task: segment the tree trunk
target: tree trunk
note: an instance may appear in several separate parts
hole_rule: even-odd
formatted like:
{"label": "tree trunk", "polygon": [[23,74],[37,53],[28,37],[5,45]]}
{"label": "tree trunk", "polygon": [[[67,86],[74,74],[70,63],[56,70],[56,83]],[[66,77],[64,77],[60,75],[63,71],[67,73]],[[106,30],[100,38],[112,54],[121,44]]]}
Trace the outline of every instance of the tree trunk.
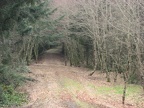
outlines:
{"label": "tree trunk", "polygon": [[94,50],[94,68],[93,72],[88,75],[91,76],[95,73],[97,65],[97,59],[96,54],[97,56],[96,45],[96,40],[95,38],[93,42]]}
{"label": "tree trunk", "polygon": [[122,99],[122,104],[125,104],[126,93],[127,87],[127,82],[125,73],[123,73],[124,77],[123,75],[124,79],[124,86]]}

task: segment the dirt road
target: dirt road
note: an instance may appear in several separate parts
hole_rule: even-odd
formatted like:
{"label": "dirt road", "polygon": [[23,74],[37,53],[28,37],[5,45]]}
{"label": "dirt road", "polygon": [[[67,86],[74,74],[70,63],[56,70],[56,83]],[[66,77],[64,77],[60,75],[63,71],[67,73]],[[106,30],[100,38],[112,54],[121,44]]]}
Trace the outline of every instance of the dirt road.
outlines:
{"label": "dirt road", "polygon": [[[29,95],[29,103],[19,108],[137,108],[136,104],[139,104],[139,108],[143,106],[143,102],[138,102],[134,104],[131,100],[127,102],[125,106],[122,105],[120,95],[116,95],[105,93],[100,88],[104,87],[102,86],[106,86],[108,87],[113,85],[110,83],[105,82],[105,78],[104,74],[99,74],[92,76],[94,77],[89,77],[87,76],[90,71],[88,69],[84,68],[76,67],[64,66],[64,61],[62,55],[58,52],[61,52],[57,49],[51,49],[44,53],[39,59],[38,63],[35,63],[30,66],[29,67],[31,71],[27,76],[32,78],[36,80],[37,81],[32,82],[28,82],[24,88],[23,88]],[[99,87],[98,89],[96,88]]]}

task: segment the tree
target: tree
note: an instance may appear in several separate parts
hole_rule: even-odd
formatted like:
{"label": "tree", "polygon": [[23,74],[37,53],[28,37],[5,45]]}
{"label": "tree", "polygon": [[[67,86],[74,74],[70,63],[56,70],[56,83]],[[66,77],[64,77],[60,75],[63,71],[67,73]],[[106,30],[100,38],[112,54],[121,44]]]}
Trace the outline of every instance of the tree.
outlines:
{"label": "tree", "polygon": [[[10,92],[6,92],[10,89],[10,90],[14,89],[27,79],[27,78],[21,76],[20,73],[23,72],[28,71],[27,67],[26,69],[26,64],[29,64],[32,58],[33,58],[37,59],[38,57],[39,51],[42,46],[45,46],[50,44],[49,39],[50,36],[56,35],[57,34],[53,32],[54,28],[56,31],[56,29],[55,25],[58,20],[54,22],[50,17],[55,11],[57,9],[53,9],[50,7],[48,7],[50,2],[49,1],[33,0],[8,0],[6,1],[2,0],[0,6],[0,88],[1,92],[0,95],[1,99],[0,100],[0,104],[2,104],[6,102],[7,98],[4,97],[4,95]],[[12,89],[8,87],[12,85]],[[9,89],[5,89],[6,86]],[[11,92],[10,94],[7,95],[11,95]],[[10,91],[13,92],[15,91]]]}
{"label": "tree", "polygon": [[[88,49],[92,50],[93,54],[91,53],[87,53],[90,55],[86,55],[92,58],[90,59],[93,60],[93,72],[89,75],[93,75],[96,70],[98,69],[105,73],[106,73],[106,77],[108,82],[111,80],[110,77],[110,72],[114,72],[115,76],[114,80],[116,83],[118,73],[122,73],[124,81],[123,103],[124,105],[127,85],[129,83],[138,83],[140,78],[142,83],[144,82],[143,75],[144,77],[143,64],[143,54],[144,56],[143,49],[143,43],[144,43],[142,30],[143,32],[143,19],[142,21],[143,15],[143,6],[144,6],[141,0],[122,0],[124,1],[112,0],[76,0],[74,3],[74,7],[75,11],[70,14],[69,10],[70,11],[72,7],[68,6],[69,7],[65,10],[69,13],[67,16],[69,23],[67,23],[67,30],[66,28],[68,34],[66,34],[70,41],[74,37],[77,39],[75,43],[79,43],[80,45],[76,47],[76,44],[72,44],[68,45],[74,50],[67,50],[71,55],[71,52],[77,52],[76,49],[77,49],[81,44],[84,50],[84,51],[88,51]],[[82,39],[87,39],[87,44],[82,43],[78,40],[84,40]],[[74,56],[73,54],[73,59],[78,57]],[[85,62],[86,58],[81,61]],[[92,47],[86,47],[87,45]],[[78,54],[82,55],[84,54],[80,53]],[[140,84],[143,86],[144,84]],[[92,46],[91,44],[92,41]]]}

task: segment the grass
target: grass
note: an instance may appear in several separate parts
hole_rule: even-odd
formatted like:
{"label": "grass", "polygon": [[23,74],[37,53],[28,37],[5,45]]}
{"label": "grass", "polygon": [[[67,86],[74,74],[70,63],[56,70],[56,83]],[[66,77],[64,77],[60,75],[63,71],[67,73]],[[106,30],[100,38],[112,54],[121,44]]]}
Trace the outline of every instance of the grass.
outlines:
{"label": "grass", "polygon": [[73,98],[73,99],[79,107],[84,108],[92,108],[94,107],[90,104],[86,102],[80,100],[75,97],[77,95],[76,92],[76,91],[80,91],[84,90],[84,88],[82,84],[78,81],[68,78],[67,79],[66,77],[62,79],[62,82],[61,82],[65,89],[67,89]]}
{"label": "grass", "polygon": [[95,94],[105,94],[110,93],[113,89],[111,87],[105,86],[99,86],[99,87],[91,83],[90,84],[89,82],[88,87],[94,90],[95,92]]}
{"label": "grass", "polygon": [[3,91],[1,95],[0,103],[0,107],[15,106],[19,106],[26,102],[27,102],[27,95],[23,93],[20,93],[14,90],[15,89],[11,86],[3,86]]}
{"label": "grass", "polygon": [[80,106],[80,108],[95,108],[93,106],[86,102],[84,102],[80,100],[75,98],[76,99],[74,99],[78,106]]}
{"label": "grass", "polygon": [[[105,95],[109,94],[122,95],[123,93],[123,85],[109,86],[95,86],[95,85],[91,83],[87,85],[95,91],[95,94],[105,94]],[[126,96],[132,96],[132,95],[140,93],[142,89],[141,86],[135,85],[128,85],[127,90]]]}
{"label": "grass", "polygon": [[[74,79],[71,79],[66,77],[62,79],[61,78],[61,82],[64,88],[65,89],[70,93],[73,99],[76,103],[76,104],[82,108],[93,108],[94,106],[92,104],[79,99],[75,96],[77,96],[77,92],[87,91],[88,88],[91,92],[89,93],[94,96],[103,96],[105,97],[110,96],[112,98],[121,99],[121,97],[123,93],[123,85],[113,85],[107,86],[109,85],[104,85],[98,86],[93,83],[89,83],[91,82],[85,84],[78,81]],[[141,101],[143,100],[137,97],[139,97],[141,92],[142,92],[142,88],[141,86],[129,84],[127,88],[127,90],[126,95],[128,99],[132,100],[134,101],[132,102]]]}
{"label": "grass", "polygon": [[[104,85],[106,86],[97,86],[91,83],[90,84],[89,82],[88,87],[94,90],[95,94],[111,94],[122,95],[123,93],[123,85],[110,86]],[[62,81],[63,86],[69,90],[71,91],[75,90],[74,91],[78,90],[77,91],[85,89],[84,88],[84,86],[79,82],[75,80],[68,78],[63,78]],[[142,91],[142,87],[138,85],[135,85],[129,84],[127,88],[127,96],[131,96],[139,93]]]}
{"label": "grass", "polygon": [[74,91],[82,90],[84,88],[82,84],[79,82],[75,80],[68,78],[63,78],[62,81],[62,85],[69,90],[73,92]]}

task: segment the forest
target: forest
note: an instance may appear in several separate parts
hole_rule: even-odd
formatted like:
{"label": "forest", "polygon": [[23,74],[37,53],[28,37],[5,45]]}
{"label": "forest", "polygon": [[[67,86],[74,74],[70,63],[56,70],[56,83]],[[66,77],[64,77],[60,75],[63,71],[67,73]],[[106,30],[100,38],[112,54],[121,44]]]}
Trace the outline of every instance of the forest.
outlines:
{"label": "forest", "polygon": [[[141,97],[143,101],[139,107],[124,107],[127,108],[144,108],[144,35],[144,0],[0,0],[0,107],[5,108],[13,106],[16,108],[83,108],[123,108],[121,107],[114,107],[106,106],[108,107],[98,106],[99,107],[85,105],[80,107],[75,106],[73,107],[53,107],[44,106],[40,107],[36,106],[28,107],[18,107],[28,102],[29,98],[27,93],[20,92],[19,88],[24,86],[30,82],[34,83],[38,79],[37,77],[33,78],[26,76],[32,73],[39,67],[32,68],[33,63],[39,65],[40,57],[47,51],[59,48],[60,50],[59,54],[63,57],[63,67],[61,66],[62,70],[65,71],[61,76],[61,72],[56,72],[56,76],[60,76],[60,80],[64,78],[67,71],[72,68],[77,69],[81,68],[88,69],[90,72],[83,72],[83,74],[78,77],[84,75],[88,78],[98,77],[100,75],[104,76],[102,80],[104,80],[106,84],[114,83],[116,86],[120,76],[122,83],[122,92],[119,98],[124,106],[127,101],[126,98],[129,85],[139,86],[141,90]],[[54,62],[58,55],[53,53],[48,55],[47,62],[58,63],[60,61]],[[46,70],[55,69],[50,66],[47,66]],[[77,84],[78,88],[79,83],[73,82],[70,80],[70,84]],[[70,68],[66,70],[67,66]],[[88,82],[88,79],[84,80]],[[67,85],[66,83],[61,85]]]}

